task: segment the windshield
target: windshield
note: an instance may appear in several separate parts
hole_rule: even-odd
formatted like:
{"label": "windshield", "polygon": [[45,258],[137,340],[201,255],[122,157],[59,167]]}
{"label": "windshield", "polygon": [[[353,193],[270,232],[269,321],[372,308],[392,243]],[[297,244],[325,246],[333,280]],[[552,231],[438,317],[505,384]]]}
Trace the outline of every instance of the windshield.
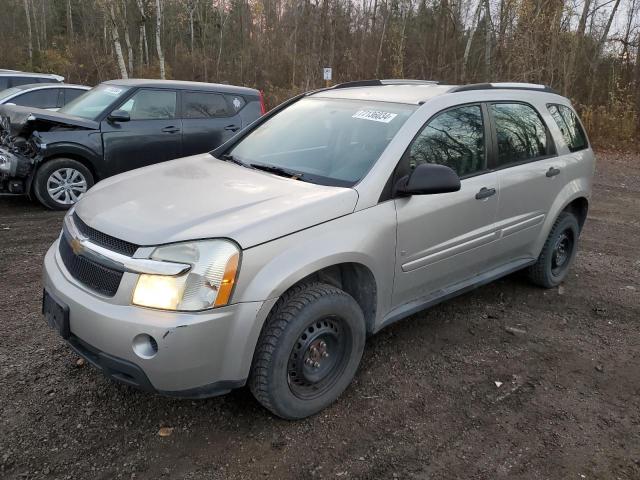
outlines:
{"label": "windshield", "polygon": [[227,153],[235,160],[248,164],[267,165],[296,172],[302,180],[328,185],[343,186],[352,186],[360,180],[377,160],[390,141],[417,107],[410,105],[382,102],[311,97],[302,99],[281,111],[251,132]]}
{"label": "windshield", "polygon": [[21,89],[14,87],[0,91],[0,101],[1,101],[21,91]]}
{"label": "windshield", "polygon": [[59,111],[63,113],[93,120],[96,120],[106,108],[119,98],[123,97],[129,89],[129,87],[125,87],[113,85],[100,85],[80,96],[64,106]]}

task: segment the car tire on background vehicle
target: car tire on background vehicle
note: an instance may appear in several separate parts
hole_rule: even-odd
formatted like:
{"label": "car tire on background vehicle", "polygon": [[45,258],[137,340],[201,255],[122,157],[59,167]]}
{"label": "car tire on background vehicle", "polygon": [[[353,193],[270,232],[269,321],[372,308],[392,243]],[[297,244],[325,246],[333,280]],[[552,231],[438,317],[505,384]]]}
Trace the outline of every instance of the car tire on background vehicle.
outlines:
{"label": "car tire on background vehicle", "polygon": [[530,280],[535,284],[545,288],[552,288],[560,284],[565,278],[577,251],[577,243],[580,231],[578,220],[571,212],[562,211],[556,220],[549,234],[536,263],[528,268],[527,273]]}
{"label": "car tire on background vehicle", "polygon": [[286,419],[299,419],[315,414],[334,402],[351,382],[359,365],[365,344],[366,332],[364,316],[358,304],[350,295],[336,287],[321,283],[300,284],[292,288],[279,299],[261,332],[255,352],[249,380],[249,386],[253,394],[261,404],[276,415]]}
{"label": "car tire on background vehicle", "polygon": [[67,210],[77,202],[79,196],[93,186],[94,182],[93,176],[89,169],[79,161],[66,158],[56,158],[45,162],[36,173],[33,188],[36,197],[40,203],[50,209],[57,210]]}

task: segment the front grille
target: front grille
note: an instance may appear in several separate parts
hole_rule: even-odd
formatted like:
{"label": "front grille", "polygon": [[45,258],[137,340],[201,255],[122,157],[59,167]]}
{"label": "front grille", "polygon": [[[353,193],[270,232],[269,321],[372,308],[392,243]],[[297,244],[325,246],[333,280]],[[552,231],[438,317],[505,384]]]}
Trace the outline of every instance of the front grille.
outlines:
{"label": "front grille", "polygon": [[128,256],[133,256],[139,246],[135,244],[116,238],[96,230],[89,226],[75,213],[73,215],[73,222],[80,233],[89,239],[94,243],[98,245]]}
{"label": "front grille", "polygon": [[71,275],[82,284],[95,291],[101,294],[112,298],[116,293],[123,275],[123,272],[106,267],[84,257],[76,255],[73,251],[71,245],[64,234],[60,237],[59,248],[60,255],[65,266]]}

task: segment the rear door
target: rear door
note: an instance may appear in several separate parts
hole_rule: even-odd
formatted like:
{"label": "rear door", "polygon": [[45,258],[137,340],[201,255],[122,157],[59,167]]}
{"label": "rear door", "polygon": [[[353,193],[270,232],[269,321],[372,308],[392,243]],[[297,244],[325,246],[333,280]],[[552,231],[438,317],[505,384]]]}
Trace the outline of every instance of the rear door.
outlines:
{"label": "rear door", "polygon": [[497,153],[494,167],[498,173],[500,192],[497,219],[502,232],[498,257],[492,260],[498,263],[537,257],[534,247],[540,233],[545,219],[559,193],[566,181],[565,158],[557,154],[555,144],[542,115],[533,105],[526,102],[491,102],[489,109],[492,121],[492,127],[497,146]]}
{"label": "rear door", "polygon": [[205,91],[181,91],[182,98],[183,150],[185,156],[207,152],[222,144],[242,128],[242,121],[238,112],[244,107],[245,102],[242,96],[230,96],[220,93]]}
{"label": "rear door", "polygon": [[182,156],[182,140],[181,136],[182,124],[177,111],[177,91],[170,89],[151,89],[143,88],[138,90],[114,110],[126,110],[130,115],[130,122],[112,122],[107,118],[101,122],[105,163],[109,174],[117,173],[177,158]]}
{"label": "rear door", "polygon": [[[490,133],[486,108],[479,103],[450,108],[433,116],[412,143],[399,166],[400,176],[421,163],[436,163],[448,166],[458,173],[461,179],[461,191],[434,195],[419,195],[395,199],[397,214],[397,257],[393,304],[397,307],[412,302],[424,303],[430,299],[446,294],[448,288],[457,286],[463,281],[484,272],[487,267],[487,258],[496,247],[498,238],[495,221],[499,193],[497,174],[489,170],[487,164],[490,148]],[[404,168],[402,162],[409,163]]]}

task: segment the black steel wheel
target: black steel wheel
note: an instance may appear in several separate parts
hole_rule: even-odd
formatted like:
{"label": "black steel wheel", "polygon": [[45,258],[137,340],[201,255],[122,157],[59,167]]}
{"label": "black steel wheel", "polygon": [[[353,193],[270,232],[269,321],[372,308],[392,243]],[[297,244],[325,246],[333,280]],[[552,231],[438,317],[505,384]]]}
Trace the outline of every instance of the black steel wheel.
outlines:
{"label": "black steel wheel", "polygon": [[299,337],[294,345],[289,358],[288,379],[290,388],[294,395],[302,399],[312,399],[321,396],[329,390],[342,373],[348,359],[347,354],[351,349],[351,335],[349,329],[345,327],[341,318],[337,316],[331,316],[319,320],[307,327]]}
{"label": "black steel wheel", "polygon": [[299,419],[315,414],[334,402],[350,383],[358,367],[365,344],[366,331],[363,313],[356,301],[345,292],[333,286],[321,283],[295,285],[278,300],[264,326],[256,347],[249,380],[249,387],[258,401],[273,413],[285,419]]}
{"label": "black steel wheel", "polygon": [[533,283],[546,288],[551,288],[560,284],[566,277],[577,250],[577,242],[579,235],[579,225],[575,216],[570,212],[565,211],[559,215],[550,232],[539,256],[535,264],[530,267],[527,272],[530,279]]}

